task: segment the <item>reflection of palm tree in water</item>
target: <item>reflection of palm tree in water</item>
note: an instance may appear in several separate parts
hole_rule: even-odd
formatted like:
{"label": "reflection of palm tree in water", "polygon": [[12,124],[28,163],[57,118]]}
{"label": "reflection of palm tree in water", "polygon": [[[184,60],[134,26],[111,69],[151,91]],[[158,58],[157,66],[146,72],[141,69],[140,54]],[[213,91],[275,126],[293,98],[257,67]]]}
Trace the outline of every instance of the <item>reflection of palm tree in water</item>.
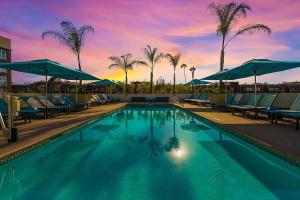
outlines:
{"label": "reflection of palm tree in water", "polygon": [[153,110],[152,109],[148,112],[150,112],[150,136],[149,147],[150,147],[149,151],[149,155],[153,155],[156,156],[162,153],[163,153],[163,148],[161,142],[157,139],[155,138],[154,133],[153,115]]}
{"label": "reflection of palm tree in water", "polygon": [[128,109],[126,109],[125,126],[125,131],[121,139],[121,142],[122,146],[127,147],[125,148],[130,148],[135,144],[137,143],[136,138],[132,135],[128,135],[128,121],[129,119],[133,119],[133,114],[131,111],[130,113]]}
{"label": "reflection of palm tree in water", "polygon": [[168,152],[169,152],[173,149],[175,149],[175,150],[179,148],[179,141],[177,137],[176,136],[176,113],[174,108],[173,111],[173,136],[169,138],[168,142],[164,145],[164,149]]}

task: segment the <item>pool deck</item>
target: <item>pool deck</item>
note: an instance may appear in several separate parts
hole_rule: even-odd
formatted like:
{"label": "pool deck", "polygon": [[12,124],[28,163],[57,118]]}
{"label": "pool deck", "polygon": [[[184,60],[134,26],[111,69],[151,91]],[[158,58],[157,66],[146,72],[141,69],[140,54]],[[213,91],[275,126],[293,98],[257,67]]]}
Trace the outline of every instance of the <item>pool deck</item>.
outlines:
{"label": "pool deck", "polygon": [[218,111],[207,107],[203,107],[195,105],[185,103],[180,105],[178,104],[174,104],[192,112],[199,116],[207,119],[213,122],[221,127],[250,141],[278,155],[283,157],[292,162],[300,163],[300,131],[295,130],[295,124],[290,122],[286,122],[278,121],[277,125],[272,124],[268,121],[266,119],[256,120],[248,118],[244,118],[240,115],[234,116],[231,113]]}
{"label": "pool deck", "polygon": [[118,109],[127,104],[124,103],[113,103],[115,104],[102,105],[90,107],[89,109],[69,114],[65,114],[60,116],[45,120],[42,119],[32,120],[32,123],[26,123],[28,124],[21,123],[17,125],[18,131],[18,142],[9,145],[4,137],[0,137],[0,163],[5,161],[12,155],[25,149],[29,149],[34,146],[43,143],[43,142],[56,137],[60,135],[67,130],[80,125],[86,122],[96,118],[104,115]]}

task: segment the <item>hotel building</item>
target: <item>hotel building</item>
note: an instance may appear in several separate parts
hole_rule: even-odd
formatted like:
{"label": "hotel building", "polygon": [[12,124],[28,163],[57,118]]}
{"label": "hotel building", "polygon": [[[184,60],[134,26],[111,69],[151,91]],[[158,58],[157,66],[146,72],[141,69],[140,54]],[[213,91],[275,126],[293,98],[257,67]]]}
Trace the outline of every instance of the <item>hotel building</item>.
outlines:
{"label": "hotel building", "polygon": [[[2,36],[0,36],[0,62],[11,62],[11,40]],[[10,91],[11,85],[11,71],[9,70],[1,69],[0,67],[0,87],[1,89]]]}

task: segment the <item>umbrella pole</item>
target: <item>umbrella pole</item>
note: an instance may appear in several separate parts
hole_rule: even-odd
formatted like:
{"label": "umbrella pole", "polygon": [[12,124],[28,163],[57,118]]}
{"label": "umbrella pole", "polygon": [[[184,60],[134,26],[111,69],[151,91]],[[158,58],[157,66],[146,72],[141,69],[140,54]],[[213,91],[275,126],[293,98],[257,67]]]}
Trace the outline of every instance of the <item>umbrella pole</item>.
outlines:
{"label": "umbrella pole", "polygon": [[46,76],[45,89],[45,116],[44,116],[46,120],[48,117],[48,105],[47,101],[48,93],[48,76],[46,72]]}
{"label": "umbrella pole", "polygon": [[225,104],[227,104],[227,91],[226,84],[227,80],[225,80],[224,86],[225,100]]}
{"label": "umbrella pole", "polygon": [[254,70],[255,82],[255,118],[257,118],[257,94],[256,96],[257,92],[257,81],[256,70]]}
{"label": "umbrella pole", "polygon": [[257,98],[256,100],[257,87],[257,82],[256,75],[256,71],[254,71],[255,77],[255,106],[256,108],[256,104]]}

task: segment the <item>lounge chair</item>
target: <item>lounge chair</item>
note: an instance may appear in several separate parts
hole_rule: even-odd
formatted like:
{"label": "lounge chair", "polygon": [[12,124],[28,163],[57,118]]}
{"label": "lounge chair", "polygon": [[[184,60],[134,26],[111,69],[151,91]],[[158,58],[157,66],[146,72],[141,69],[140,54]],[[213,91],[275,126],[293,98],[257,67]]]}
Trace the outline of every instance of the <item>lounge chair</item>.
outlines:
{"label": "lounge chair", "polygon": [[263,96],[263,94],[256,94],[256,99],[254,93],[250,93],[252,94],[245,94],[246,98],[240,101],[240,105],[234,105],[230,106],[233,116],[237,112],[241,112],[244,118],[247,110],[248,111],[257,106]]}
{"label": "lounge chair", "polygon": [[55,107],[60,108],[60,111],[67,111],[65,112],[70,113],[70,107],[72,106],[68,105],[57,105],[53,103],[53,102],[48,99],[45,98],[45,96],[36,96],[37,99],[45,106],[46,106],[46,102],[47,102],[47,106],[54,108]]}
{"label": "lounge chair", "polygon": [[61,106],[68,106],[71,112],[72,111],[77,111],[81,109],[82,107],[82,110],[85,106],[85,104],[77,104],[76,106],[76,104],[72,99],[67,96],[62,95],[58,95],[56,96],[52,96],[49,98],[54,105]]}
{"label": "lounge chair", "polygon": [[[258,95],[256,100],[256,104],[255,106],[255,101],[254,97],[250,102],[249,105],[241,106],[243,107],[239,108],[243,113],[244,116],[246,112],[254,112],[255,114],[255,118],[259,117],[258,116],[258,113],[264,112],[272,105],[274,101],[277,96],[277,94],[267,93],[265,94],[256,94]],[[260,99],[259,97],[260,95]]]}
{"label": "lounge chair", "polygon": [[101,95],[95,95],[98,97],[99,101],[103,102],[101,103],[104,104],[110,103],[113,101],[104,94],[99,94]]}
{"label": "lounge chair", "polygon": [[185,102],[192,103],[196,103],[197,100],[204,100],[206,95],[207,94],[201,93],[199,94],[192,94],[191,98],[184,99]]}
{"label": "lounge chair", "polygon": [[227,108],[233,105],[238,105],[239,102],[242,96],[242,94],[238,93],[230,93],[226,95],[226,101],[223,103],[222,104],[218,103],[214,104],[213,107],[226,112],[230,109]]}
{"label": "lounge chair", "polygon": [[[29,123],[30,123],[32,118],[38,111],[38,110],[33,108],[27,107],[29,108],[24,108],[20,109],[19,113],[24,120],[26,124],[28,119]],[[7,118],[8,116],[8,104],[2,99],[0,99],[0,111],[2,115],[3,118]]]}
{"label": "lounge chair", "polygon": [[300,111],[300,95],[298,95],[293,103],[293,104],[289,110],[277,110],[274,112],[273,112],[275,123],[276,125],[278,120],[278,119],[283,117],[286,118],[295,119],[296,121],[296,129],[299,130]]}
{"label": "lounge chair", "polygon": [[4,100],[0,99],[0,111],[2,115],[3,118],[7,118],[8,116],[8,108],[7,104]]}
{"label": "lounge chair", "polygon": [[241,99],[243,96],[243,94],[238,93],[236,94],[235,94],[231,101],[226,103],[224,106],[227,108],[228,108],[233,105],[239,105],[239,103]]}
{"label": "lounge chair", "polygon": [[97,96],[95,95],[90,95],[90,99],[88,101],[89,106],[90,105],[94,105],[101,104],[99,101]]}
{"label": "lounge chair", "polygon": [[190,98],[187,98],[183,100],[188,103],[195,99],[198,99],[196,98],[200,95],[198,94],[192,94]]}
{"label": "lounge chair", "polygon": [[210,95],[206,93],[203,93],[205,94],[202,94],[196,99],[193,100],[191,101],[197,104],[209,104],[210,102]]}
{"label": "lounge chair", "polygon": [[76,108],[76,110],[80,110],[83,109],[88,108],[88,103],[84,103],[78,102],[77,103],[70,97],[65,95],[61,95],[60,97],[62,100],[66,105],[70,105],[72,107]]}
{"label": "lounge chair", "polygon": [[47,109],[46,106],[40,101],[39,101],[37,97],[33,97],[23,96],[19,98],[29,105],[27,107],[38,110],[38,111],[43,112],[44,116],[44,118],[47,118],[48,116],[48,111],[56,113],[58,117],[60,115],[60,111],[64,108],[59,107],[61,106],[56,106],[52,104],[47,105]]}
{"label": "lounge chair", "polygon": [[281,111],[279,110],[290,110],[290,109],[295,101],[298,95],[297,93],[280,93],[276,98],[273,103],[269,108],[264,111],[264,113],[268,114],[269,118],[271,118],[271,123],[273,123],[275,118],[276,113],[279,112]]}

